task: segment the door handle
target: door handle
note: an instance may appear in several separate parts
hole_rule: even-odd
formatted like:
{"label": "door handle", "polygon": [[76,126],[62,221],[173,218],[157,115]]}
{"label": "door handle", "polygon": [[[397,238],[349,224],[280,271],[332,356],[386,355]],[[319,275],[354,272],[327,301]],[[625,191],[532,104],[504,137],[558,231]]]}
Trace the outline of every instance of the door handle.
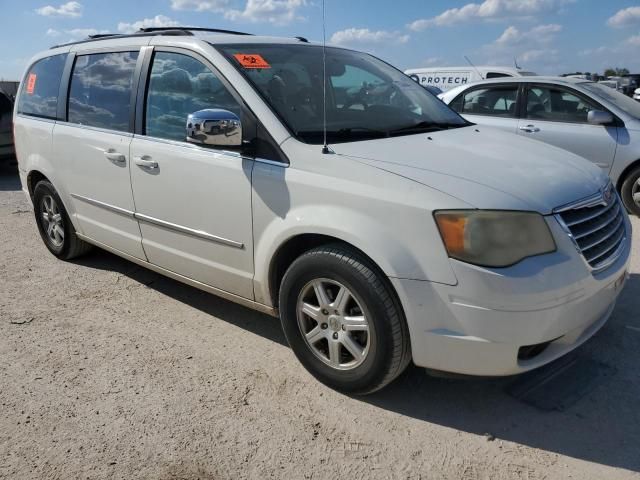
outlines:
{"label": "door handle", "polygon": [[145,155],[138,157],[134,157],[134,163],[139,166],[145,168],[150,169],[154,169],[158,168],[158,164],[157,162],[152,160],[150,156]]}
{"label": "door handle", "polygon": [[107,159],[114,163],[121,165],[125,163],[126,159],[125,155],[118,152],[114,149],[109,149],[104,151],[104,154]]}
{"label": "door handle", "polygon": [[536,125],[529,124],[531,125],[521,126],[518,129],[526,132],[531,133],[539,132],[540,128],[534,126]]}

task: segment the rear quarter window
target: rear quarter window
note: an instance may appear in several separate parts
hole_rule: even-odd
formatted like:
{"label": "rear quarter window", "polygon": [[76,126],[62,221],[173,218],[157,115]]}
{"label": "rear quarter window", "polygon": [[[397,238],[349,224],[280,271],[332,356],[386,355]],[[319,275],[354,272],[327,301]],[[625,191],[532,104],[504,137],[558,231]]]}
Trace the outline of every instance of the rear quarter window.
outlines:
{"label": "rear quarter window", "polygon": [[39,60],[31,66],[24,80],[21,91],[18,107],[18,112],[22,114],[43,118],[56,119],[57,107],[60,84],[67,54],[60,54]]}

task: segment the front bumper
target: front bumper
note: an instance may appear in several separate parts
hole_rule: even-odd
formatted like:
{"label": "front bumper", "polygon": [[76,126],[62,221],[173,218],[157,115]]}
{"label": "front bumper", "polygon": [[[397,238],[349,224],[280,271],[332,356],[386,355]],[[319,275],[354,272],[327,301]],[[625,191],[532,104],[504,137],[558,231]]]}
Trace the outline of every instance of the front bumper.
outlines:
{"label": "front bumper", "polygon": [[[614,308],[616,299],[626,280],[631,248],[631,226],[625,215],[627,236],[622,254],[606,270],[593,274],[553,216],[547,219],[559,247],[556,252],[527,259],[512,267],[500,269],[488,269],[450,260],[459,284],[452,286],[431,282],[400,279],[391,279],[403,305],[409,326],[414,364],[422,367],[470,375],[499,376],[521,373],[543,365],[571,351],[589,338],[606,322]],[[525,348],[541,344],[538,350]],[[524,355],[527,350],[535,354]]]}

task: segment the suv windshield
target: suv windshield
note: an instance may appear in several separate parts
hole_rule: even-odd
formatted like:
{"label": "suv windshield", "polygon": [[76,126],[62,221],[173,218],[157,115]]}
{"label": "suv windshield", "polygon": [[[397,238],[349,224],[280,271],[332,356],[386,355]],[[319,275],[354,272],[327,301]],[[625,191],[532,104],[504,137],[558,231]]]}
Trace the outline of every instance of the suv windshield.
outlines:
{"label": "suv windshield", "polygon": [[606,100],[636,119],[640,119],[640,102],[636,101],[612,88],[599,83],[587,82],[579,84],[580,86],[599,97]]}
{"label": "suv windshield", "polygon": [[[406,75],[371,55],[339,48],[327,47],[326,52],[326,113],[328,142],[335,143],[411,134],[465,126],[470,124]],[[234,44],[230,45],[216,45],[257,90],[295,136],[306,143],[319,144],[323,143],[323,51],[321,46],[295,45]]]}

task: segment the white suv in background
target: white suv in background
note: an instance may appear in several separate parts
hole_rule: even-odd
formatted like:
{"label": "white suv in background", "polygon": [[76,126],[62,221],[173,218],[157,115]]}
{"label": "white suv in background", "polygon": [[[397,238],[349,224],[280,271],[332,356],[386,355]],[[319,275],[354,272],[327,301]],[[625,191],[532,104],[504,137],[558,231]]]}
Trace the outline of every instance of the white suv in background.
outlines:
{"label": "white suv in background", "polygon": [[450,90],[440,96],[443,101],[470,121],[479,124],[495,127],[568,150],[593,162],[609,175],[629,212],[640,216],[640,104],[623,94],[602,84],[580,79],[561,77],[531,77],[489,80]]}
{"label": "white suv in background", "polygon": [[299,39],[278,39],[226,32],[176,28],[146,30],[59,46],[35,56],[24,76],[14,119],[21,180],[45,245],[57,258],[70,259],[97,246],[170,277],[244,305],[280,317],[287,340],[303,365],[321,381],[343,391],[366,393],[378,390],[401,373],[410,360],[421,367],[475,375],[511,375],[541,366],[577,347],[607,322],[627,275],[631,241],[631,225],[605,173],[586,161],[563,150],[488,128],[473,126],[398,70],[367,54],[340,48],[326,48],[326,77],[322,46]]}

